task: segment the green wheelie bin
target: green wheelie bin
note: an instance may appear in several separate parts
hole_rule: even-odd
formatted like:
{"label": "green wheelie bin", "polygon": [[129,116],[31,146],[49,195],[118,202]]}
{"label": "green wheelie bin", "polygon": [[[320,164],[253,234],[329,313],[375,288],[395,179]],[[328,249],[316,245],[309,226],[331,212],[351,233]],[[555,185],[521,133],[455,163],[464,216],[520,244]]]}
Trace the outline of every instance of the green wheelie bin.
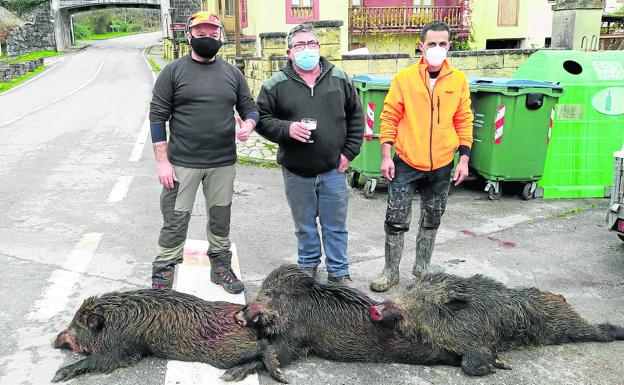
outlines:
{"label": "green wheelie bin", "polygon": [[358,156],[350,163],[351,172],[350,177],[350,183],[352,187],[357,187],[361,177],[365,179],[364,195],[367,199],[373,196],[377,183],[381,178],[381,146],[379,140],[380,118],[381,113],[384,107],[384,100],[392,82],[392,77],[360,75],[353,78],[354,84],[358,91],[360,100],[365,116],[365,137]]}
{"label": "green wheelie bin", "polygon": [[606,197],[610,194],[612,185],[612,154],[619,149],[624,139],[624,51],[620,50],[590,52],[565,50],[542,50],[532,54],[518,69],[512,77],[548,81],[556,81],[565,89],[565,93],[558,100],[553,121],[551,143],[546,157],[543,176],[538,185],[543,192],[545,198],[579,198]]}
{"label": "green wheelie bin", "polygon": [[555,83],[538,81],[501,78],[473,77],[469,79],[472,107],[474,115],[473,132],[474,139],[469,166],[474,171],[486,180],[485,190],[491,200],[500,199],[502,192],[501,182],[525,182],[522,197],[527,200],[535,197],[537,184],[542,175],[550,136],[550,127],[553,111],[558,98],[563,92],[563,88]]}

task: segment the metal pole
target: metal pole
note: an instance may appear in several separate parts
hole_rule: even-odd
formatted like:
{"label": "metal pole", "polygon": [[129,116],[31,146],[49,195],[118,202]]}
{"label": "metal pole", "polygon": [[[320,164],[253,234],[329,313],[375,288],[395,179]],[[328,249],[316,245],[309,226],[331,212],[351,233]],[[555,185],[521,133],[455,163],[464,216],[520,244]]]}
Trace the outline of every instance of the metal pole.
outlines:
{"label": "metal pole", "polygon": [[235,29],[235,41],[236,45],[235,56],[240,58],[241,54],[241,45],[240,47],[241,41],[240,43],[241,35],[241,25],[240,4],[240,0],[233,0],[234,2]]}
{"label": "metal pole", "polygon": [[244,73],[245,63],[242,59],[241,54],[241,29],[240,0],[234,0],[235,32],[235,65],[240,71]]}

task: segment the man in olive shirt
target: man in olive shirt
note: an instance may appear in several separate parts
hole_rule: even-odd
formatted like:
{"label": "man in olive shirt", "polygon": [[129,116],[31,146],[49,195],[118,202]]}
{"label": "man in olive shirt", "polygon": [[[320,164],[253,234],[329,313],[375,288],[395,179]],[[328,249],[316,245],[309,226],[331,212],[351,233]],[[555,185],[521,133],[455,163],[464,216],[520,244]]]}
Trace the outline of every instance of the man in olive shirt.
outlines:
{"label": "man in olive shirt", "polygon": [[[222,25],[216,16],[203,11],[195,13],[189,20],[187,37],[192,49],[191,54],[174,61],[165,67],[159,76],[154,87],[149,116],[159,181],[163,186],[160,202],[164,223],[158,240],[157,255],[152,267],[152,288],[171,289],[176,264],[182,262],[183,250],[195,196],[201,182],[205,199],[208,218],[206,229],[209,246],[208,253],[211,263],[211,281],[220,285],[229,293],[240,293],[245,287],[231,269],[230,214],[235,173],[236,151],[235,139],[246,141],[260,118],[245,79],[240,71],[216,55],[221,45]],[[245,120],[238,118],[239,129],[236,128],[233,106]],[[170,134],[168,143],[165,124],[168,120]]]}

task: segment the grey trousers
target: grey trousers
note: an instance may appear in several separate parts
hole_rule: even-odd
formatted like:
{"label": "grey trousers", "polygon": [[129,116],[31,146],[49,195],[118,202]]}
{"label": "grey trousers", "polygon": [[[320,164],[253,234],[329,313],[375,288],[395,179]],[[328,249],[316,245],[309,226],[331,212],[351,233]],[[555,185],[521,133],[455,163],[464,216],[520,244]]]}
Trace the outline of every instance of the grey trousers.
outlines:
{"label": "grey trousers", "polygon": [[163,224],[158,242],[155,264],[173,264],[182,262],[183,256],[183,250],[187,234],[188,226],[198,188],[201,182],[208,219],[206,227],[206,233],[209,244],[208,254],[216,256],[228,252],[231,245],[229,237],[232,198],[234,180],[236,172],[235,165],[206,169],[197,169],[173,166],[178,180],[172,189],[163,188],[160,198],[160,205],[163,218]]}

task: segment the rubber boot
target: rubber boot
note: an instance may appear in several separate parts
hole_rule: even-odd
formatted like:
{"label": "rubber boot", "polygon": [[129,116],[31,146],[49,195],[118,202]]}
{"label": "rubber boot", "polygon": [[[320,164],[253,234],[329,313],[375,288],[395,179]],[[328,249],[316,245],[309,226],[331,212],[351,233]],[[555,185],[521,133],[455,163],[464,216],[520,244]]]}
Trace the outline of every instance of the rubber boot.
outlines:
{"label": "rubber boot", "polygon": [[428,270],[436,238],[437,229],[428,229],[420,227],[417,235],[416,244],[416,258],[412,273],[416,277],[421,277]]}
{"label": "rubber boot", "polygon": [[152,265],[152,288],[158,289],[171,290],[173,285],[174,278],[175,272],[175,263],[168,261],[154,261]]}
{"label": "rubber boot", "polygon": [[232,252],[228,251],[226,252],[220,252],[212,254],[208,254],[211,264],[210,281],[223,287],[226,292],[233,294],[238,294],[244,290],[244,284],[235,275],[231,267]]}
{"label": "rubber boot", "polygon": [[370,290],[377,292],[384,292],[399,283],[399,266],[402,255],[404,242],[404,233],[396,234],[390,234],[386,233],[385,248],[385,265],[381,276],[373,280],[370,284]]}

